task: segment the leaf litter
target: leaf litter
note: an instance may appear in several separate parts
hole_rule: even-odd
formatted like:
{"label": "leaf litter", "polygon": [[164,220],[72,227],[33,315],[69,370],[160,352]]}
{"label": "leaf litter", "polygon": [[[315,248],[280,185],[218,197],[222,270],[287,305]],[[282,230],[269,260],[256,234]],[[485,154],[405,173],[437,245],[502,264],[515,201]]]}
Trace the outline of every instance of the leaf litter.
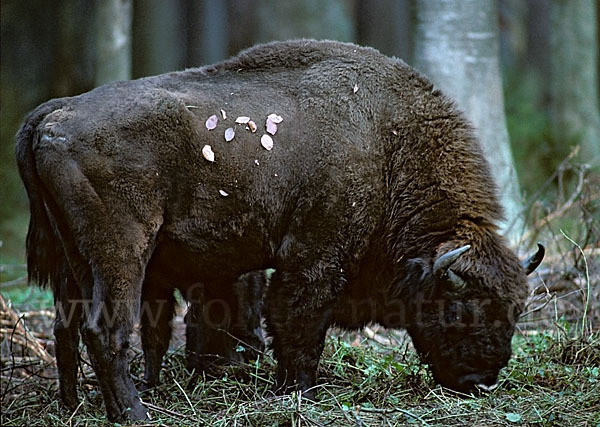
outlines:
{"label": "leaf litter", "polygon": [[273,146],[273,140],[270,135],[264,134],[263,134],[261,138],[261,144],[265,149],[269,151],[272,150]]}

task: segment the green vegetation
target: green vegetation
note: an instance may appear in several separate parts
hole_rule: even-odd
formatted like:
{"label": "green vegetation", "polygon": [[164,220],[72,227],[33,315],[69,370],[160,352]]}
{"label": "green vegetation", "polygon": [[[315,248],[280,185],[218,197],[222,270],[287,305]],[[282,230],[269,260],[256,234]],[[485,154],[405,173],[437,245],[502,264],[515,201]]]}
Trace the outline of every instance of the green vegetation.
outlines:
{"label": "green vegetation", "polygon": [[[252,364],[225,369],[219,378],[200,381],[190,388],[190,375],[185,371],[183,350],[179,349],[169,353],[161,387],[141,395],[144,401],[150,403],[153,419],[149,425],[304,425],[390,425],[405,424],[428,425],[514,425],[518,424],[561,425],[596,425],[600,420],[600,334],[591,334],[585,338],[567,338],[557,329],[549,332],[516,336],[513,343],[515,355],[501,377],[501,387],[491,394],[480,397],[460,396],[436,386],[409,346],[404,343],[384,350],[377,342],[354,334],[333,334],[328,338],[320,370],[320,383],[317,403],[308,402],[297,395],[281,397],[272,395],[270,391],[274,378],[274,361],[267,353]],[[72,413],[60,407],[57,401],[55,381],[46,377],[39,365],[30,365],[30,378],[13,379],[10,385],[20,388],[18,398],[3,401],[2,425],[92,425],[106,423],[102,402],[89,367],[83,364],[87,379],[80,379],[86,395],[80,407]],[[136,350],[132,367],[133,375],[141,376],[141,354]],[[395,341],[399,335],[390,333]],[[9,390],[10,395],[18,390]]]}
{"label": "green vegetation", "polygon": [[[582,245],[582,252],[559,232],[556,237],[548,224],[540,233],[549,250],[538,276],[530,279],[531,295],[513,341],[513,356],[500,377],[500,387],[491,393],[479,396],[458,395],[435,384],[426,366],[421,363],[405,333],[373,327],[357,332],[330,331],[319,370],[318,402],[308,402],[299,395],[275,396],[271,391],[274,382],[275,362],[269,350],[252,363],[224,368],[218,376],[194,382],[185,368],[181,317],[176,318],[174,343],[178,343],[165,358],[161,386],[140,395],[151,411],[153,419],[147,425],[263,425],[267,426],[334,425],[378,426],[383,425],[576,425],[597,426],[600,421],[600,295],[600,257],[594,244]],[[52,296],[48,290],[18,287],[10,289],[3,288],[2,295],[16,310],[7,324],[3,313],[2,349],[1,425],[107,425],[102,399],[85,351],[82,346],[79,381],[82,403],[74,412],[61,407],[57,395],[56,369],[51,357],[44,362],[44,353],[52,355]],[[131,372],[139,385],[143,374],[143,359],[139,345],[134,344],[131,351]],[[28,342],[18,341],[15,318],[33,332]],[[14,277],[24,274],[23,266],[16,266]],[[580,227],[576,236],[585,237],[585,227]]]}

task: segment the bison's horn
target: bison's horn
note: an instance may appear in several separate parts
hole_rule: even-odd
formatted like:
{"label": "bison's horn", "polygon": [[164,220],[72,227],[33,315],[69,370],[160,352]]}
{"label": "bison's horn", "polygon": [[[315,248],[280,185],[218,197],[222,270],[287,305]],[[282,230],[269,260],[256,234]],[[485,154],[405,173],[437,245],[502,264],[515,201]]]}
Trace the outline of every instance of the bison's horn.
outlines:
{"label": "bison's horn", "polygon": [[433,269],[434,275],[440,277],[444,275],[452,264],[465,252],[470,249],[471,245],[466,245],[448,252],[441,256],[434,262]]}
{"label": "bison's horn", "polygon": [[531,273],[539,266],[543,259],[545,254],[545,249],[542,244],[538,243],[538,249],[536,253],[521,263],[527,275]]}

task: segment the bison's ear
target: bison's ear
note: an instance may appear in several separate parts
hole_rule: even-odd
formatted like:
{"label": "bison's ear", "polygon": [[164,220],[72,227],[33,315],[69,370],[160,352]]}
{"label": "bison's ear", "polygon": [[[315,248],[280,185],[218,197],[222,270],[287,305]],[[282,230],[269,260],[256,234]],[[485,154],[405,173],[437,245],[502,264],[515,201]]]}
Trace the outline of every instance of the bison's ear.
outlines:
{"label": "bison's ear", "polygon": [[450,268],[458,259],[461,255],[470,249],[471,245],[466,245],[450,251],[438,257],[434,263],[433,268],[434,275],[438,278],[447,280],[454,290],[462,289],[466,284],[466,281]]}
{"label": "bison's ear", "polygon": [[545,248],[542,244],[538,243],[538,248],[537,252],[524,261],[523,260],[522,265],[527,275],[528,275],[534,271],[539,266],[543,259],[545,254]]}

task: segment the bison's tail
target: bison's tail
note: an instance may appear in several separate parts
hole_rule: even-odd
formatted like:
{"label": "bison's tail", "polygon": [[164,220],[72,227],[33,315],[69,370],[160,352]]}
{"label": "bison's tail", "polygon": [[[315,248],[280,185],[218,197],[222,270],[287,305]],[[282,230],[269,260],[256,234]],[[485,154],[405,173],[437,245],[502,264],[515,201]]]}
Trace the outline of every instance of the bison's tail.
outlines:
{"label": "bison's tail", "polygon": [[33,148],[40,136],[37,129],[45,116],[62,106],[62,101],[57,99],[44,104],[29,114],[16,135],[16,158],[19,172],[26,189],[29,200],[30,212],[30,219],[26,242],[27,266],[29,283],[35,283],[42,287],[49,285],[56,294],[67,267],[67,262],[61,242],[56,233],[48,215],[45,202],[48,193],[38,174],[34,154]]}

